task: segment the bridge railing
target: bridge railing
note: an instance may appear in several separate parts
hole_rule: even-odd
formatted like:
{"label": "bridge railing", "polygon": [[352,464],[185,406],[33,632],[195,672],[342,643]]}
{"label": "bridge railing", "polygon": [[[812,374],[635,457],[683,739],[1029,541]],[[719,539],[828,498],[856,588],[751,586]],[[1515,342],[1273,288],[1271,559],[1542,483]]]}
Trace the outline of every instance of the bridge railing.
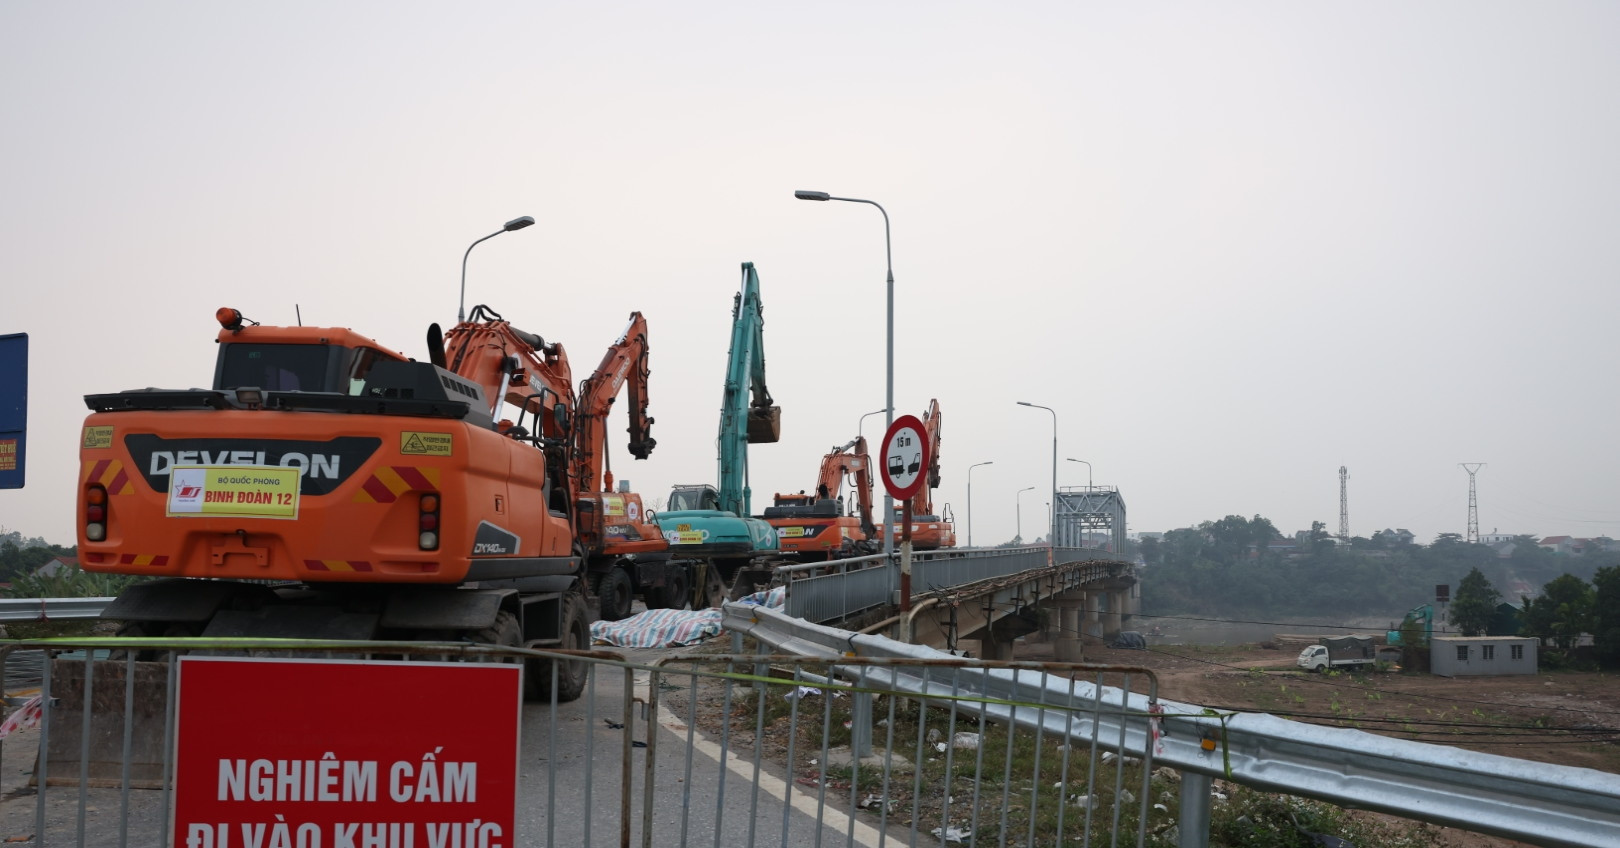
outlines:
{"label": "bridge railing", "polygon": [[[900,566],[898,552],[888,559],[880,555],[794,566],[778,571],[786,580],[786,614],[818,623],[833,621],[898,602]],[[912,584],[914,594],[950,589],[987,579],[1005,577],[1048,565],[1049,561],[1061,564],[1094,560],[1120,560],[1120,555],[1096,549],[1060,548],[1054,552],[1045,547],[978,549],[947,549],[913,554]]]}
{"label": "bridge railing", "polygon": [[[922,697],[963,688],[986,693],[1002,704],[1041,704],[1041,711],[1012,706],[1002,720],[1038,728],[1049,738],[1067,738],[1070,744],[1098,744],[1124,752],[1150,744],[1154,762],[1181,771],[1179,846],[1193,848],[1209,845],[1212,780],[1220,778],[1261,791],[1282,793],[1549,846],[1620,846],[1620,776],[1589,769],[1541,763],[1347,729],[1318,726],[1255,713],[1230,712],[1150,698],[1115,687],[1088,687],[1077,695],[1067,674],[1012,674],[958,658],[962,670],[950,687],[938,687],[910,672],[895,672],[884,684]],[[941,659],[952,656],[930,648],[818,625],[757,606],[727,604],[723,624],[738,647],[745,635],[767,650],[835,660],[839,657]],[[1091,702],[1120,705],[1116,721],[1056,727],[1052,717]]]}

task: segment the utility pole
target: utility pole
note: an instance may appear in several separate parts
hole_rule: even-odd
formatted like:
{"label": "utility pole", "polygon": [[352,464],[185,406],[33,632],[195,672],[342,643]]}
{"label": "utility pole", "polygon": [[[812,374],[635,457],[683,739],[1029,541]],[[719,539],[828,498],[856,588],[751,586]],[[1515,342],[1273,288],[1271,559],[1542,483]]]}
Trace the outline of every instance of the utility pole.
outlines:
{"label": "utility pole", "polygon": [[1340,490],[1340,507],[1339,538],[1342,543],[1348,544],[1350,540],[1348,517],[1347,494],[1347,484],[1348,474],[1346,466],[1341,466],[1339,470]]}
{"label": "utility pole", "polygon": [[1466,539],[1467,543],[1477,543],[1479,539],[1476,488],[1475,474],[1487,463],[1460,463],[1469,476],[1468,517]]}

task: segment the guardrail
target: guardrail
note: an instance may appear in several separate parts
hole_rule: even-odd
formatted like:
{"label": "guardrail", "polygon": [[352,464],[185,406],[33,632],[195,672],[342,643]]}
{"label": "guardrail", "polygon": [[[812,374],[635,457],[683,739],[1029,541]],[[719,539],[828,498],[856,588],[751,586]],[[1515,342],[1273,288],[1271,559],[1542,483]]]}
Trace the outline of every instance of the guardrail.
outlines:
{"label": "guardrail", "polygon": [[0,599],[0,623],[12,622],[78,619],[92,619],[100,617],[102,610],[114,599],[110,597],[89,598],[45,598],[23,599]]}
{"label": "guardrail", "polygon": [[[788,579],[785,606],[789,615],[817,622],[833,621],[897,602],[900,568],[897,553],[889,558],[878,555],[821,563],[803,564],[777,570]],[[1121,559],[1119,555],[1096,549],[1059,548],[1053,556],[1050,548],[1040,547],[983,549],[947,549],[913,554],[912,585],[914,594],[948,589],[989,578],[1003,577],[1046,566],[1050,560],[1059,564],[1097,559]]]}
{"label": "guardrail", "polygon": [[[974,667],[966,660],[961,675],[949,689],[968,687],[989,697],[1042,705],[1042,709],[1004,708],[1004,720],[1042,725],[1043,732],[1103,746],[1138,747],[1152,737],[1155,762],[1182,770],[1181,847],[1200,848],[1208,844],[1211,778],[1219,777],[1259,790],[1309,797],[1344,807],[1370,810],[1547,846],[1620,846],[1620,776],[1588,769],[1553,765],[1387,737],[1356,730],[1321,727],[1254,713],[1217,713],[1196,705],[1162,701],[1151,712],[1146,697],[1114,690],[1077,689],[1072,681],[1034,674],[1013,675]],[[950,656],[936,650],[819,625],[761,607],[727,604],[722,621],[738,645],[744,633],[772,650],[826,658],[842,656],[936,658]],[[1062,711],[1100,702],[1119,705],[1117,725],[1063,726]],[[950,692],[897,669],[884,684],[925,697]]]}

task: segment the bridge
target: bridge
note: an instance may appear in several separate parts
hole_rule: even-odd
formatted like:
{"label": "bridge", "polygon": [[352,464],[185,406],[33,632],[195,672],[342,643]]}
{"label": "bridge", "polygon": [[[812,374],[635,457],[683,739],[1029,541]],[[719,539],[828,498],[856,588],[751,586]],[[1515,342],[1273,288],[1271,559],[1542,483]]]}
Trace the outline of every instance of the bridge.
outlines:
{"label": "bridge", "polygon": [[1102,644],[1117,635],[1140,608],[1140,589],[1135,567],[1116,552],[1086,548],[1016,547],[1012,548],[940,550],[912,555],[909,599],[901,599],[901,561],[879,555],[782,569],[788,581],[785,614],[817,623],[835,623],[866,633],[880,633],[902,641],[960,653],[966,640],[979,643],[974,655],[989,659],[1012,659],[1014,640],[1037,631],[1052,635],[1059,661],[1081,661],[1084,643]]}

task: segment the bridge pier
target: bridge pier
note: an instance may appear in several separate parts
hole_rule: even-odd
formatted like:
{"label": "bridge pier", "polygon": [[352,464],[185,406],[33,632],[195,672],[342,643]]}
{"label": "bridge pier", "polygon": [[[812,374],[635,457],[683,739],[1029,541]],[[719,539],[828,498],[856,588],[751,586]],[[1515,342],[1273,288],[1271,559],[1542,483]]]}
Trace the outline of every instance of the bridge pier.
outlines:
{"label": "bridge pier", "polygon": [[1100,618],[1102,593],[1093,591],[1085,593],[1085,603],[1084,620],[1081,634],[1083,638],[1089,638],[1100,641],[1104,639]]}
{"label": "bridge pier", "polygon": [[1061,662],[1082,662],[1084,657],[1081,636],[1081,624],[1082,612],[1085,602],[1084,597],[1060,596],[1053,597],[1052,602],[1058,607],[1059,617],[1059,631],[1054,641],[1055,659]]}
{"label": "bridge pier", "polygon": [[1106,610],[1101,622],[1103,638],[1105,642],[1114,640],[1123,629],[1125,593],[1119,590],[1108,590],[1106,594]]}

